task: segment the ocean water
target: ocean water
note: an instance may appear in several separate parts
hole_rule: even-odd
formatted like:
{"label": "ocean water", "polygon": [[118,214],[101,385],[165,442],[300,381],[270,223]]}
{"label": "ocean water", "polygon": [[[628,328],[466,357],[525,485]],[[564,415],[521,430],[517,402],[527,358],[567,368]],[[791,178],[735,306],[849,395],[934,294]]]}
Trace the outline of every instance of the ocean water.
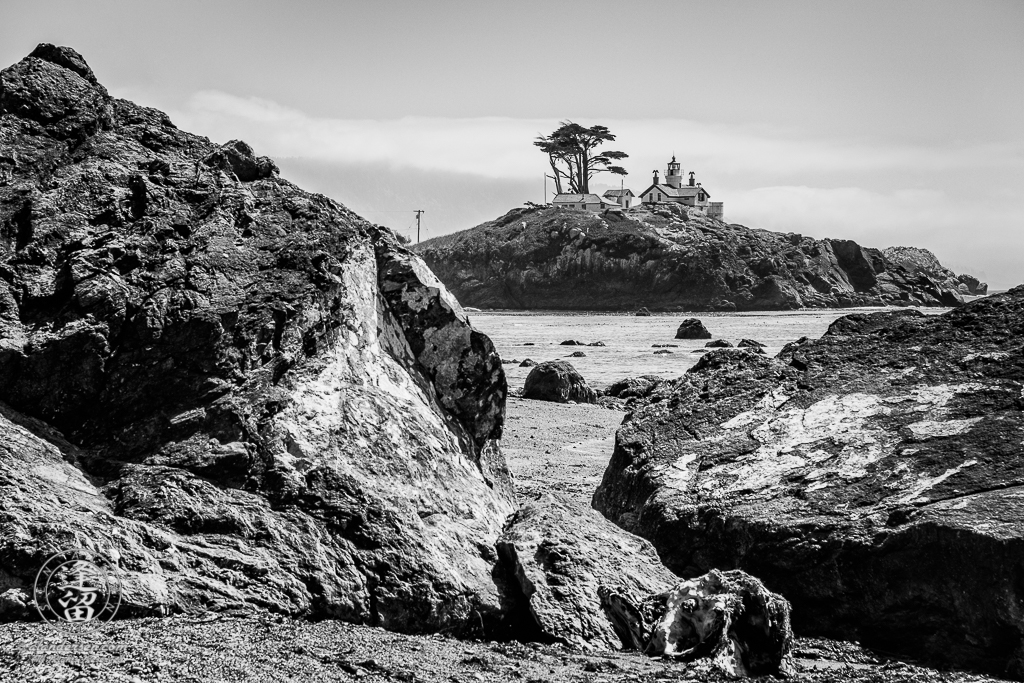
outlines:
{"label": "ocean water", "polygon": [[[504,360],[515,359],[516,363],[503,365],[511,388],[522,387],[530,368],[520,368],[517,363],[527,358],[537,362],[559,359],[568,360],[593,386],[601,388],[628,376],[647,375],[676,378],[697,362],[707,340],[674,340],[678,324],[687,317],[696,317],[702,320],[714,339],[726,339],[735,345],[743,337],[767,344],[766,353],[773,356],[787,343],[803,336],[819,338],[834,320],[850,313],[895,310],[882,308],[860,308],[855,309],[770,312],[679,314],[654,314],[647,318],[623,313],[474,312],[468,314],[473,326],[490,336]],[[560,346],[560,342],[570,339],[589,343],[599,341],[606,343],[603,347]],[[678,344],[671,354],[655,355],[652,344]],[[926,315],[942,313],[950,309],[922,308]],[[567,358],[578,349],[586,353],[586,358]]]}

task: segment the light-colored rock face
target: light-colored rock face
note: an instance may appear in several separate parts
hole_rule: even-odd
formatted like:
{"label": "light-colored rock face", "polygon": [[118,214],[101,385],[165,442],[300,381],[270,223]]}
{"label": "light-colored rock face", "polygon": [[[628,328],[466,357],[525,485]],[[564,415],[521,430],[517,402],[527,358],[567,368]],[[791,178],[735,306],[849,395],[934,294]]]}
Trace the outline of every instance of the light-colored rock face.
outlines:
{"label": "light-colored rock face", "polygon": [[[499,358],[487,337],[472,328],[458,304],[420,260],[399,246],[392,235],[323,196],[309,194],[278,178],[275,165],[238,140],[220,146],[177,129],[162,113],[110,98],[74,51],[44,46],[0,75],[0,143],[15,162],[0,189],[0,221],[6,227],[0,247],[0,352],[0,443],[18,446],[0,451],[0,570],[22,597],[47,555],[70,543],[85,543],[116,555],[128,579],[126,615],[253,605],[299,615],[332,616],[404,630],[478,633],[500,617],[502,599],[494,579],[495,542],[516,501],[500,450],[506,386]],[[5,595],[1,617],[19,617],[15,596]]]}
{"label": "light-colored rock face", "polygon": [[[757,443],[756,449],[729,463],[698,471],[697,455],[690,453],[656,469],[665,472],[664,486],[677,490],[694,490],[713,499],[744,491],[765,496],[780,495],[796,476],[807,483],[806,492],[843,486],[865,477],[881,458],[895,454],[911,455],[914,449],[896,450],[903,443],[963,434],[983,418],[949,419],[946,406],[953,397],[969,401],[971,394],[987,389],[980,383],[919,387],[905,394],[884,396],[860,393],[827,396],[804,408],[786,408],[787,395],[776,391],[768,393],[754,408],[736,415],[720,425],[721,433],[710,440],[728,440],[740,433]],[[925,490],[978,461],[966,457],[963,463],[937,476],[914,472],[909,458],[894,462],[885,471],[871,470],[886,479],[886,485],[895,501],[908,503],[918,501]],[[903,423],[910,436],[893,427],[893,423]]]}
{"label": "light-colored rock face", "polygon": [[550,495],[525,504],[511,519],[496,546],[520,591],[531,619],[542,639],[554,640],[587,650],[615,650],[623,647],[638,648],[636,643],[625,642],[617,631],[602,598],[603,592],[610,591],[620,598],[638,605],[652,595],[666,591],[675,581],[674,575],[662,566],[652,546],[646,541],[616,527],[592,510],[566,499]]}

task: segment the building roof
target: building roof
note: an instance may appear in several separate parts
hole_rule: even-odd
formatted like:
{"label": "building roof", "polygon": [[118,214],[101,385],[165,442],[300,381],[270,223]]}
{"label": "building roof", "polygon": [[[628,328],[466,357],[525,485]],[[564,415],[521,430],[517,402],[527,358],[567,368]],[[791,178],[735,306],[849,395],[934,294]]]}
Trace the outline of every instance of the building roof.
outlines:
{"label": "building roof", "polygon": [[570,194],[565,193],[555,195],[551,203],[602,203],[602,199],[597,195],[592,193],[586,194]]}
{"label": "building roof", "polygon": [[630,189],[612,189],[605,192],[603,196],[608,197],[613,197],[628,196],[633,197],[635,196]]}
{"label": "building roof", "polygon": [[705,188],[697,186],[684,186],[676,188],[666,184],[661,184],[653,185],[653,184],[641,193],[641,196],[647,194],[650,190],[657,189],[667,197],[676,198],[693,197],[702,191],[708,199],[711,195]]}

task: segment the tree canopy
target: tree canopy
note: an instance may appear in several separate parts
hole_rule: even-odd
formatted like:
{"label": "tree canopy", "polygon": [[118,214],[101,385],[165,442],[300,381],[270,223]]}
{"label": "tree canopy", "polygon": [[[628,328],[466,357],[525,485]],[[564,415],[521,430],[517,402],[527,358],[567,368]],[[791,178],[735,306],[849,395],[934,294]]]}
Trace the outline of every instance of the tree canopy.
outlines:
{"label": "tree canopy", "polygon": [[626,176],[627,171],[622,167],[613,163],[628,157],[626,153],[618,151],[607,151],[597,152],[596,148],[606,142],[614,141],[615,137],[606,126],[596,125],[588,128],[570,121],[563,121],[555,131],[546,136],[539,136],[533,144],[548,155],[552,173],[549,177],[553,179],[558,193],[563,193],[563,181],[568,192],[584,194],[589,192],[589,181],[596,173],[605,172]]}

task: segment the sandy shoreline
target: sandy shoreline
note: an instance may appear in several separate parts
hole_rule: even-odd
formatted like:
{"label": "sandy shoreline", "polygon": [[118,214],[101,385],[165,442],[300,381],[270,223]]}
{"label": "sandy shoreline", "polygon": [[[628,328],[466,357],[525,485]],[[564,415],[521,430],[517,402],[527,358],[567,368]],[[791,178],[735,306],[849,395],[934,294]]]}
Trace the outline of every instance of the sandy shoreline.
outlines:
{"label": "sandy shoreline", "polygon": [[624,411],[588,404],[563,404],[509,397],[506,407],[506,421],[502,447],[518,493],[523,499],[532,499],[549,492],[558,492],[590,507],[591,496],[599,484],[614,447],[615,432],[625,415]]}

